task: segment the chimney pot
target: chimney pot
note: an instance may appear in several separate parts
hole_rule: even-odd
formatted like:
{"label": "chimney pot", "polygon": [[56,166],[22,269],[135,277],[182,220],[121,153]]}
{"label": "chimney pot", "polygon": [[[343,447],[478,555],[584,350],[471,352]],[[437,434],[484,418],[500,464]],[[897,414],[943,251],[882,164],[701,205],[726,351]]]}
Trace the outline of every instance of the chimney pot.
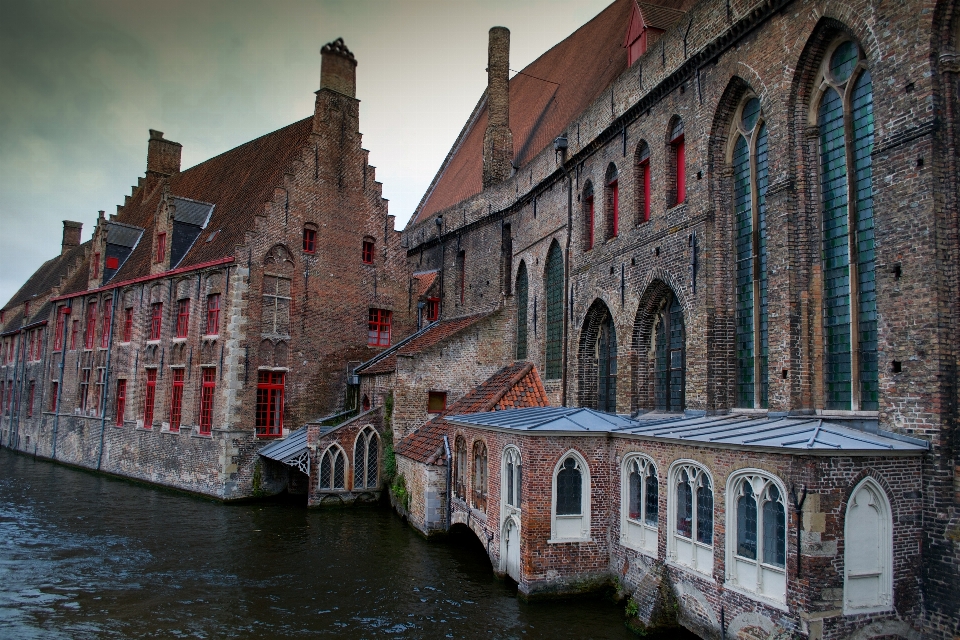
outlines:
{"label": "chimney pot", "polygon": [[154,174],[162,176],[169,176],[179,172],[181,159],[182,145],[176,142],[170,141],[163,138],[163,132],[150,129],[149,133],[147,167],[147,174]]}
{"label": "chimney pot", "polygon": [[80,240],[83,223],[72,221],[64,220],[63,225],[62,246],[61,255],[65,254],[69,250],[80,245]]}
{"label": "chimney pot", "polygon": [[353,54],[346,46],[342,38],[338,38],[334,41],[323,46],[321,50],[321,75],[320,90],[329,89],[348,96],[354,98],[356,94],[356,71],[357,61]]}
{"label": "chimney pot", "polygon": [[489,30],[487,108],[488,122],[484,137],[483,158],[483,184],[485,188],[509,178],[513,168],[513,146],[512,133],[509,126],[509,54],[510,32],[506,27],[494,27]]}

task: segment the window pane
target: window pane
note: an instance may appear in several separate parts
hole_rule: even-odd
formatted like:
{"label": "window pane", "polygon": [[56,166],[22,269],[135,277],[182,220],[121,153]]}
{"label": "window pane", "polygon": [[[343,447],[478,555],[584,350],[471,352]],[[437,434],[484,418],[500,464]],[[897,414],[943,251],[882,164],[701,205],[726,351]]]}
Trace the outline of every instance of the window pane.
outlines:
{"label": "window pane", "polygon": [[335,489],[343,489],[345,480],[345,457],[341,451],[337,450],[336,454],[334,457],[334,464],[333,487]]}
{"label": "window pane", "polygon": [[629,494],[628,499],[628,518],[635,520],[640,520],[641,516],[642,498],[642,493],[641,476],[636,462],[632,462],[629,467],[630,469],[628,485]]}
{"label": "window pane", "polygon": [[564,273],[563,256],[558,244],[554,243],[548,253],[546,269],[546,375],[547,379],[560,379],[562,371],[562,346],[563,308],[563,277]]}
{"label": "window pane", "polygon": [[770,489],[770,500],[764,504],[763,511],[763,562],[780,567],[785,567],[786,546],[785,541],[785,512],[784,505],[778,501],[779,493],[774,487]]}
{"label": "window pane", "polygon": [[528,356],[527,345],[528,339],[527,335],[528,311],[528,278],[525,263],[521,263],[517,277],[516,288],[517,320],[517,335],[516,356],[517,360],[525,360]]}
{"label": "window pane", "polygon": [[319,476],[320,480],[320,487],[325,489],[330,487],[332,475],[332,458],[329,450],[324,453],[321,463],[320,474]]}
{"label": "window pane", "polygon": [[512,462],[508,462],[506,466],[506,501],[508,505],[514,506],[514,466]]}
{"label": "window pane", "polygon": [[702,483],[697,489],[697,540],[704,544],[712,544],[713,534],[713,495],[709,481],[705,476],[700,479]]}
{"label": "window pane", "polygon": [[646,477],[645,506],[645,521],[647,525],[656,526],[658,522],[658,483],[652,469],[648,468]]}
{"label": "window pane", "polygon": [[356,441],[354,455],[354,469],[355,473],[354,482],[354,489],[364,488],[366,453],[365,449],[366,439],[366,434],[361,434]]}
{"label": "window pane", "polygon": [[677,488],[677,513],[676,532],[678,535],[690,538],[692,537],[692,492],[688,477],[685,471],[681,471],[680,478]]}
{"label": "window pane", "polygon": [[734,197],[736,217],[736,339],[737,361],[737,407],[754,408],[754,323],[753,230],[751,168],[749,146],[745,138],[740,136],[735,146],[733,163],[734,175]]}
{"label": "window pane", "polygon": [[582,514],[581,507],[582,477],[580,471],[576,467],[576,461],[572,458],[566,458],[557,476],[557,500],[556,515],[578,515]]}
{"label": "window pane", "polygon": [[367,453],[366,486],[369,488],[376,488],[378,483],[378,437],[374,434],[370,432]]}
{"label": "window pane", "polygon": [[737,545],[736,554],[742,557],[755,560],[757,548],[757,503],[749,483],[743,482],[741,486],[741,494],[737,500]]}

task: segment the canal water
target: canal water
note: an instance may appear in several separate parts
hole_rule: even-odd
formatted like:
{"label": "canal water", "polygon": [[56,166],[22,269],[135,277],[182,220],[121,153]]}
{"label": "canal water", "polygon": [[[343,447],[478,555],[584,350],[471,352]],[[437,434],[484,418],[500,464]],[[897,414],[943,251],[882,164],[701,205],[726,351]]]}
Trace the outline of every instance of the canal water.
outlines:
{"label": "canal water", "polygon": [[483,550],[464,542],[426,542],[385,507],[309,510],[295,503],[226,505],[77,470],[0,450],[0,638],[316,638],[636,638],[624,626],[622,608],[602,599],[526,604],[515,598],[516,588],[495,578]]}

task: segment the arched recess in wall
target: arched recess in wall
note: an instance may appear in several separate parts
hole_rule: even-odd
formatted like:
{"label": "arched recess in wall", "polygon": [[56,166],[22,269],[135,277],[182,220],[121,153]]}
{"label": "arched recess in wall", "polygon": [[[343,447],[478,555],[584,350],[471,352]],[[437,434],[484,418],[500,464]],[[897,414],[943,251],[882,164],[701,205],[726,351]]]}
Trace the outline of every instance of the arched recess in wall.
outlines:
{"label": "arched recess in wall", "polygon": [[291,326],[292,288],[292,276],[294,265],[291,253],[282,245],[277,244],[265,254],[263,261],[262,292],[261,323],[261,333],[266,336],[286,337],[290,335]]}
{"label": "arched recess in wall", "polygon": [[651,190],[650,147],[644,139],[637,144],[634,160],[635,168],[635,175],[636,225],[649,221],[650,217],[652,195]]}
{"label": "arched recess in wall", "polygon": [[579,385],[579,405],[611,413],[616,413],[617,379],[617,336],[611,312],[603,300],[597,299],[593,303],[587,313],[581,329],[578,353],[579,367],[578,375]]}
{"label": "arched recess in wall", "polygon": [[662,280],[656,279],[649,284],[642,296],[634,323],[633,342],[632,411],[637,409],[677,412],[685,409],[685,378],[686,370],[685,337],[685,316],[682,304],[672,289]]}
{"label": "arched recess in wall", "polygon": [[619,180],[619,172],[617,167],[612,161],[608,166],[605,174],[604,185],[604,209],[605,213],[604,230],[604,237],[609,240],[615,237],[619,234],[619,219],[620,203]]}
{"label": "arched recess in wall", "polygon": [[893,523],[891,507],[885,491],[875,479],[867,477],[855,487],[847,504],[844,526],[844,614],[863,613],[888,610],[893,607],[893,552],[892,547]]}
{"label": "arched recess in wall", "polygon": [[526,360],[528,356],[528,320],[529,298],[529,286],[526,263],[521,260],[517,273],[516,280],[515,297],[517,308],[516,349],[516,360]]}
{"label": "arched recess in wall", "polygon": [[560,379],[562,374],[563,312],[564,274],[563,254],[558,242],[554,239],[549,249],[545,266],[546,337],[545,374],[547,379]]}
{"label": "arched recess in wall", "polygon": [[587,179],[581,197],[582,219],[582,247],[584,251],[588,251],[592,249],[595,243],[596,235],[596,216],[595,197],[593,183]]}

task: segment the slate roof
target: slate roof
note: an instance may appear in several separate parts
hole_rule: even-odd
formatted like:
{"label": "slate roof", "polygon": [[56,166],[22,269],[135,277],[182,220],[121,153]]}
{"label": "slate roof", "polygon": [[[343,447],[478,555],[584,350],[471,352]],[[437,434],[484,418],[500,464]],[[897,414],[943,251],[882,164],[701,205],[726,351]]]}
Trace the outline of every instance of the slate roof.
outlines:
{"label": "slate roof", "polygon": [[396,447],[396,453],[419,462],[430,464],[443,458],[443,437],[452,426],[444,416],[464,413],[499,412],[522,407],[543,407],[547,405],[547,398],[537,370],[532,363],[518,362],[501,369],[477,387],[448,407],[442,414],[402,440]]}
{"label": "slate roof", "polygon": [[[625,31],[628,27],[635,0],[615,0],[610,6],[510,79],[510,128],[512,133],[516,166],[523,167],[546,147],[626,69],[627,55],[622,46]],[[486,99],[483,95],[415,212],[414,222],[419,222],[438,212],[482,191],[482,144],[487,122]]]}
{"label": "slate roof", "polygon": [[90,241],[87,241],[61,255],[47,261],[40,266],[2,308],[6,309],[47,294],[50,290],[59,285],[62,277],[66,276],[69,267],[82,258]]}
{"label": "slate roof", "polygon": [[182,222],[193,225],[203,227],[207,221],[214,208],[213,204],[175,196],[171,199],[175,207],[174,218],[177,222]]}

